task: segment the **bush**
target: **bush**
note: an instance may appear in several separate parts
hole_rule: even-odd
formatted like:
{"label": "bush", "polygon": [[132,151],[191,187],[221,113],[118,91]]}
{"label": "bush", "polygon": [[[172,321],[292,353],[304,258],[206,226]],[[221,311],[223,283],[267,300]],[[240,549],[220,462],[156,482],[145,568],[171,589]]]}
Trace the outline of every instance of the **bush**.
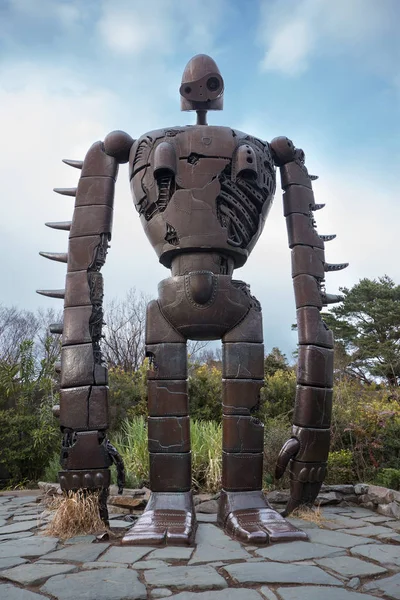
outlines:
{"label": "bush", "polygon": [[122,422],[126,419],[131,419],[137,416],[143,416],[147,415],[147,377],[148,361],[146,360],[136,372],[126,372],[120,367],[114,367],[109,369],[109,405],[110,431],[119,431]]}
{"label": "bush", "polygon": [[269,490],[277,488],[287,488],[289,484],[288,473],[286,472],[282,479],[277,481],[274,476],[277,459],[280,451],[285,442],[291,437],[291,428],[285,416],[269,419],[265,424],[264,453],[264,485]]}
{"label": "bush", "polygon": [[189,379],[189,397],[190,414],[193,420],[215,421],[221,422],[222,416],[222,378],[221,371],[215,366],[209,367],[205,364],[200,366],[194,365],[192,369],[192,373]]}
{"label": "bush", "polygon": [[334,451],[329,453],[328,462],[327,475],[325,481],[326,484],[346,484],[354,482],[353,457],[351,450],[344,450]]}
{"label": "bush", "polygon": [[379,469],[398,466],[400,458],[400,405],[390,399],[387,389],[374,385],[364,385],[356,381],[350,381],[344,378],[335,386],[332,419],[332,432],[331,451],[349,450],[352,454],[354,475],[357,481],[364,482],[373,481]]}
{"label": "bush", "polygon": [[278,369],[273,374],[266,377],[264,386],[261,391],[261,406],[259,412],[260,419],[264,421],[276,418],[286,418],[286,422],[289,423],[293,412],[296,392],[296,375],[293,369]]}
{"label": "bush", "polygon": [[22,414],[13,408],[0,412],[0,427],[2,443],[0,458],[0,463],[9,474],[9,485],[14,486],[37,481],[43,472],[59,441],[59,435],[56,427],[42,430],[39,412],[31,414]]}
{"label": "bush", "polygon": [[395,490],[400,491],[400,469],[390,468],[386,468],[379,471],[374,482],[378,485]]}

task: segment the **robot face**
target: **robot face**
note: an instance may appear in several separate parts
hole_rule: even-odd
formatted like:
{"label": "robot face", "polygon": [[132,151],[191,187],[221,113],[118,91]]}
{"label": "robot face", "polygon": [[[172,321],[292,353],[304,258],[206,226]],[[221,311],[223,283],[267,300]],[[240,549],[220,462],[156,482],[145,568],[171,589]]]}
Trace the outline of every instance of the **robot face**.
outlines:
{"label": "robot face", "polygon": [[212,58],[206,55],[197,55],[190,60],[184,71],[180,88],[181,100],[181,110],[187,111],[194,110],[222,110],[223,106],[223,98],[224,84],[223,79],[216,64]]}

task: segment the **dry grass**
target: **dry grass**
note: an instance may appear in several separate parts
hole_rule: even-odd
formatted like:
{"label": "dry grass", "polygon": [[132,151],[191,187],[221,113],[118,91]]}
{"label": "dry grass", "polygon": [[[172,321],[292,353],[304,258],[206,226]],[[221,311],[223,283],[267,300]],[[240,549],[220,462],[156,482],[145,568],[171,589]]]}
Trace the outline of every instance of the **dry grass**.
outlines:
{"label": "dry grass", "polygon": [[47,509],[55,511],[54,518],[44,532],[45,535],[55,536],[61,539],[67,539],[79,535],[84,535],[98,533],[105,530],[104,522],[100,519],[99,510],[99,493],[85,494],[81,492],[69,492],[65,495],[56,497],[47,505]]}
{"label": "dry grass", "polygon": [[291,514],[292,517],[298,518],[308,522],[314,523],[320,527],[322,527],[324,522],[328,521],[323,515],[321,511],[320,506],[310,508],[304,507],[300,507],[294,510]]}

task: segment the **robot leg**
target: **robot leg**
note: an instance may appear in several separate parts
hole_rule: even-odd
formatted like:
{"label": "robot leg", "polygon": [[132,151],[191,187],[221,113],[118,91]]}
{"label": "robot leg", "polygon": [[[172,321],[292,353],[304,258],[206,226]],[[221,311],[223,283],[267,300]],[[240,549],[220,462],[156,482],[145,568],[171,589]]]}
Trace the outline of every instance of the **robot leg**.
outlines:
{"label": "robot leg", "polygon": [[188,410],[187,379],[187,351],[185,338],[172,327],[162,314],[157,301],[153,301],[148,304],[146,324],[146,353],[150,360],[150,369],[148,375],[148,445],[150,457],[150,481],[151,495],[146,510],[123,539],[122,544],[141,545],[193,545],[196,529],[195,515],[191,487],[191,471],[190,428]]}
{"label": "robot leg", "polygon": [[243,321],[223,337],[223,463],[222,486],[217,523],[232,537],[244,543],[257,544],[266,544],[271,542],[307,539],[307,535],[294,527],[269,506],[262,491],[263,469],[264,425],[251,415],[259,404],[259,393],[263,384],[264,368],[264,350],[262,334],[262,316],[258,303],[255,303]]}

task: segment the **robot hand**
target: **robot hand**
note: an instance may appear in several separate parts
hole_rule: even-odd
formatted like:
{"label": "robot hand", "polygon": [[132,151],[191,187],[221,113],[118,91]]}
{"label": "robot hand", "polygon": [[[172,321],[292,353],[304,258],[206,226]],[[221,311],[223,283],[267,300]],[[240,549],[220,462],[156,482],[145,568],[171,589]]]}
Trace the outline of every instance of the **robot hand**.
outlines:
{"label": "robot hand", "polygon": [[320,462],[312,462],[306,463],[295,459],[300,449],[300,441],[292,436],[283,446],[278,457],[276,466],[275,475],[276,479],[280,479],[283,475],[289,463],[290,487],[290,497],[287,506],[281,515],[286,516],[300,506],[312,506],[317,498],[319,492],[325,475],[326,467],[326,463]]}

